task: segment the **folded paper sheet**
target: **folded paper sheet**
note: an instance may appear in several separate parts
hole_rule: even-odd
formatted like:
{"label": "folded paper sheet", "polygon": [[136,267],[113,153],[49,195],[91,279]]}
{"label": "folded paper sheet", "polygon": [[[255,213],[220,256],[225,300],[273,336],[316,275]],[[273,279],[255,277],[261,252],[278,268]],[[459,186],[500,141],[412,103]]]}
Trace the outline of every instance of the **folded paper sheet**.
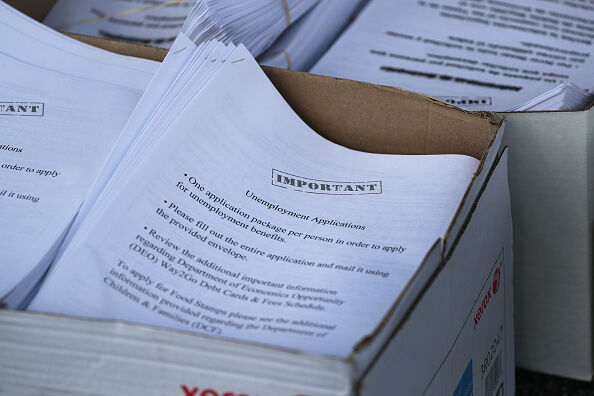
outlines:
{"label": "folded paper sheet", "polygon": [[479,163],[475,158],[459,155],[386,155],[357,152],[332,143],[315,133],[295,114],[271,84],[246,48],[211,41],[198,46],[181,34],[130,119],[115,150],[60,251],[58,258],[29,309],[80,316],[121,319],[330,355],[347,356],[358,341],[373,330],[417,270],[436,239],[443,236]]}

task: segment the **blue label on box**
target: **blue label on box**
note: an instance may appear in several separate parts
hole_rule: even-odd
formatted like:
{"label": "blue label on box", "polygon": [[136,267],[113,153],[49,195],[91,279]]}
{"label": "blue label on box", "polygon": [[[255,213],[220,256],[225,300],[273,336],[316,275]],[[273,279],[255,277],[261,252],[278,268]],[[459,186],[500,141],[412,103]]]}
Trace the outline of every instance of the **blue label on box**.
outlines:
{"label": "blue label on box", "polygon": [[457,386],[452,396],[473,396],[473,382],[472,363],[471,359]]}

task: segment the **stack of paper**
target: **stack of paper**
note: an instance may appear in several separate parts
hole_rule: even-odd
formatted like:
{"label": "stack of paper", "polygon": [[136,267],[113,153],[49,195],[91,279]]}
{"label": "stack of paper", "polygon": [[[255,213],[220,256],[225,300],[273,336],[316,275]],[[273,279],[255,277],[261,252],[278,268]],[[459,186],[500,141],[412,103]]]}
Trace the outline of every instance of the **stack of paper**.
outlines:
{"label": "stack of paper", "polygon": [[265,65],[302,71],[308,71],[327,50],[346,26],[349,21],[357,12],[365,0],[321,0],[316,6],[300,19],[289,27],[273,45],[270,49],[261,56],[260,63]]}
{"label": "stack of paper", "polygon": [[519,111],[543,111],[566,110],[582,110],[588,107],[594,100],[594,95],[589,91],[583,89],[570,82],[569,84],[562,84],[555,88],[519,106],[509,109],[508,112]]}
{"label": "stack of paper", "polygon": [[214,39],[227,42],[242,43],[255,54],[260,54],[272,44],[284,30],[314,6],[319,0],[160,0],[58,0],[46,18],[44,23],[58,30],[116,39],[169,48],[181,30],[198,43]]}
{"label": "stack of paper", "polygon": [[477,159],[461,155],[386,155],[357,152],[329,142],[313,131],[297,116],[270,83],[247,49],[212,41],[197,46],[182,33],[174,45],[132,115],[106,167],[72,227],[54,266],[28,309],[92,317],[120,319],[346,357],[360,338],[373,330],[416,271],[435,240],[443,236],[478,165]]}
{"label": "stack of paper", "polygon": [[57,30],[83,34],[169,48],[182,28],[184,22],[192,7],[196,4],[196,0],[164,0],[158,1],[142,0],[58,0],[52,8],[44,21],[45,24]]}
{"label": "stack of paper", "polygon": [[225,42],[242,43],[253,55],[258,56],[271,46],[283,31],[315,5],[318,0],[201,0],[195,6],[188,17],[182,31],[195,42],[200,43],[213,39]]}
{"label": "stack of paper", "polygon": [[594,7],[570,0],[559,2],[532,0],[522,2],[437,0],[431,2],[412,0],[371,0],[355,21],[336,42],[311,71],[315,73],[399,87],[437,97],[466,109],[503,111],[514,108],[563,83],[572,82],[582,89],[594,87],[594,67],[592,24],[594,20]]}
{"label": "stack of paper", "polygon": [[156,62],[121,56],[91,47],[62,35],[22,15],[0,1],[0,33],[3,39],[0,45],[0,63],[3,71],[0,77],[2,100],[0,104],[0,261],[0,300],[4,305],[16,306],[25,301],[31,290],[46,270],[76,213],[105,162],[121,131],[157,68]]}

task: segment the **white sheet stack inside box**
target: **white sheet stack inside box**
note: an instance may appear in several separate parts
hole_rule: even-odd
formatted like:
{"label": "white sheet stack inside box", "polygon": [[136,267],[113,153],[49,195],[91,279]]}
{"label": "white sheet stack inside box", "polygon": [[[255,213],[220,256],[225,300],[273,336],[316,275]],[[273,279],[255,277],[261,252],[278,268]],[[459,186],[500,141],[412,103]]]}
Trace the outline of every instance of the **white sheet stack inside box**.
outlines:
{"label": "white sheet stack inside box", "polygon": [[[113,395],[133,392],[145,394],[254,395],[305,395],[440,394],[446,393],[488,395],[514,392],[513,292],[513,262],[510,206],[507,182],[507,152],[501,144],[503,135],[500,118],[488,113],[469,113],[425,97],[400,90],[294,72],[266,69],[268,77],[305,122],[329,140],[361,151],[408,154],[466,154],[481,160],[447,232],[432,245],[422,264],[380,322],[373,324],[374,331],[361,339],[346,358],[342,358],[226,339],[115,321],[93,320],[29,312],[0,311],[0,390],[8,394],[41,392],[45,394],[86,393]],[[91,43],[133,55],[159,60],[164,52],[153,48],[89,39]]]}

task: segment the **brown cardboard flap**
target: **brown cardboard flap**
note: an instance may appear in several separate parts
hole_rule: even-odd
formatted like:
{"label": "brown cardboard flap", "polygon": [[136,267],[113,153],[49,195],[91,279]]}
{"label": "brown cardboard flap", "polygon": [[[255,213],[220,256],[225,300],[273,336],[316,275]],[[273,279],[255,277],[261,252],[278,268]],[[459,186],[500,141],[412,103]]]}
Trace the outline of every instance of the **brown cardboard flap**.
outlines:
{"label": "brown cardboard flap", "polygon": [[[432,98],[399,89],[281,69],[262,67],[267,75],[285,99],[307,124],[327,139],[353,149],[370,152],[402,154],[466,154],[481,160],[501,123],[501,119],[492,113],[482,112],[468,112]],[[73,37],[89,44],[117,53],[161,61],[168,51],[159,48],[76,34],[68,34]]]}
{"label": "brown cardboard flap", "polygon": [[495,134],[502,120],[490,113],[470,113],[433,99],[404,90],[348,80],[264,67],[265,72],[290,105],[311,127],[330,140],[351,148],[369,152],[407,154],[440,154],[453,153],[470,155],[480,159],[483,155]]}

